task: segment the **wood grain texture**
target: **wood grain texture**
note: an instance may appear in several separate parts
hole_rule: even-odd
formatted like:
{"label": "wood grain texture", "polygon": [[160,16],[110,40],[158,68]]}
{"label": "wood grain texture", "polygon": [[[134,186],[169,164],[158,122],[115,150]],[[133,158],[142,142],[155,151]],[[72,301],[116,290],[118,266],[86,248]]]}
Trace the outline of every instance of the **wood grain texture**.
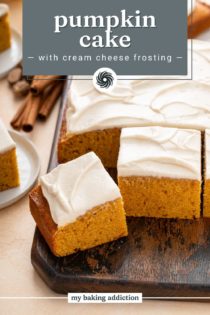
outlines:
{"label": "wood grain texture", "polygon": [[57,258],[53,256],[38,230],[36,231],[32,249],[32,261],[35,268],[47,284],[55,291],[59,293],[76,292],[143,292],[144,296],[155,297],[191,297],[210,296],[210,219],[196,221],[184,220],[177,220],[138,218],[128,218],[129,237],[82,252],[68,256],[64,258]]}
{"label": "wood grain texture", "polygon": [[[113,242],[99,246],[95,248],[68,256],[64,258],[57,258],[52,254],[43,238],[37,228],[36,230],[31,253],[32,264],[36,270],[49,287],[57,293],[78,292],[143,292],[144,297],[210,297],[210,219],[190,220],[186,220],[143,218],[128,218],[128,222],[129,236]],[[57,165],[56,152],[57,143],[62,122],[66,99],[64,97],[62,101],[60,113],[56,129],[49,166],[49,171]],[[116,180],[116,170],[110,170],[112,177]]]}

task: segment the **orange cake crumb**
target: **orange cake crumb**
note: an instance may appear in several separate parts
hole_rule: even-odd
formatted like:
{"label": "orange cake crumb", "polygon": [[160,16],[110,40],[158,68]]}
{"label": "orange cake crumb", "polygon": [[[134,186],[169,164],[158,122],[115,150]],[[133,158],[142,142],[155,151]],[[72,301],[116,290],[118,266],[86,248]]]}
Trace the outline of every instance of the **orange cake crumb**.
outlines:
{"label": "orange cake crumb", "polygon": [[[64,163],[72,160],[88,152],[92,151],[96,153],[100,158],[103,164],[107,167],[111,168],[116,167],[118,154],[119,150],[120,129],[114,128],[116,129],[100,130],[101,131],[87,132],[82,134],[74,135],[64,135],[63,131],[58,145],[58,159],[59,163]],[[65,126],[65,121],[63,123]]]}
{"label": "orange cake crumb", "polygon": [[11,188],[16,187],[20,185],[20,181],[19,176],[17,162],[16,154],[16,150],[14,147],[13,149],[8,151],[8,152],[0,154],[0,166],[1,164],[0,171],[0,191],[2,191]]}
{"label": "orange cake crumb", "polygon": [[122,201],[121,199],[106,203],[90,210],[83,216],[79,217],[75,222],[59,228],[52,219],[50,212],[49,206],[41,191],[41,187],[39,186],[30,193],[30,209],[39,229],[47,242],[52,252],[57,256],[65,256],[80,250],[83,250],[94,247],[101,244],[112,241],[121,237],[127,236],[127,229]]}
{"label": "orange cake crumb", "polygon": [[127,217],[128,216],[153,217],[162,218],[170,218],[189,219],[200,218],[200,197],[201,189],[199,181],[193,180],[164,178],[142,177],[119,177],[119,186],[122,194]]}

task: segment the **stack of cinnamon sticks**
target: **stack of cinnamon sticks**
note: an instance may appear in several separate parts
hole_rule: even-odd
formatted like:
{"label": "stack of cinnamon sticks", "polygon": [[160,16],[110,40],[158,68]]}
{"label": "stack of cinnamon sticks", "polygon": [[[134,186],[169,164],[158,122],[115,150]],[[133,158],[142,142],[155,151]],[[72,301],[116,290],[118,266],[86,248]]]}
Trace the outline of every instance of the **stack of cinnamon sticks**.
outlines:
{"label": "stack of cinnamon sticks", "polygon": [[30,93],[27,96],[25,101],[19,109],[14,117],[11,122],[12,127],[17,130],[24,130],[25,132],[29,132],[33,130],[35,122],[39,118],[43,120],[47,119],[53,108],[57,100],[61,94],[64,86],[65,78],[60,76],[34,76],[30,89]]}

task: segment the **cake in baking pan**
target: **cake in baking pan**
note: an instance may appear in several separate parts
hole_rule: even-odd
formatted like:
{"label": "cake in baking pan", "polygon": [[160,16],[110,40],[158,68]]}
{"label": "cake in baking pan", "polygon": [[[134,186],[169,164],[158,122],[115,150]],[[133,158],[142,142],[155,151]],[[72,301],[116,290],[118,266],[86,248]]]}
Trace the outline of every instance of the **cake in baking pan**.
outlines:
{"label": "cake in baking pan", "polygon": [[30,193],[30,209],[39,229],[47,242],[53,253],[57,256],[65,256],[80,250],[84,250],[104,243],[112,241],[127,235],[127,229],[125,213],[120,192],[118,187],[104,168],[98,157],[92,152],[87,154],[65,164],[60,165],[48,174],[41,177],[39,186]]}
{"label": "cake in baking pan", "polygon": [[141,127],[159,125],[157,126],[204,130],[210,126],[210,43],[194,40],[193,43],[193,80],[119,80],[114,89],[100,92],[94,86],[91,80],[73,80],[68,95],[68,105],[58,146],[58,159],[60,163],[66,162],[90,151],[94,151],[102,161],[105,167],[116,167],[118,155],[121,129],[128,127]]}
{"label": "cake in baking pan", "polygon": [[126,216],[169,218],[191,219],[200,217],[201,172],[201,135],[200,131],[188,129],[188,130],[183,129],[159,127],[144,127],[140,128],[128,128],[122,129],[118,162],[118,181],[120,190],[123,198]]}
{"label": "cake in baking pan", "polygon": [[20,185],[18,166],[16,154],[16,147],[15,143],[9,134],[6,128],[1,120],[0,121],[0,191],[7,190],[7,189],[16,187]]}
{"label": "cake in baking pan", "polygon": [[9,19],[9,8],[6,4],[0,3],[0,53],[6,50],[11,47],[11,33]]}

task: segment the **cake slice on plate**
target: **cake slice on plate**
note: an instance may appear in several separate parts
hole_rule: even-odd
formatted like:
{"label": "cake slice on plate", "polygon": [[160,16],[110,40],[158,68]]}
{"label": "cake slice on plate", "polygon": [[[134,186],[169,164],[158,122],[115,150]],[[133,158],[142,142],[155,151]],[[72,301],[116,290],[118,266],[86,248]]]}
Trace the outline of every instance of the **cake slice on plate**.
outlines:
{"label": "cake slice on plate", "polygon": [[94,153],[91,152],[65,164],[60,165],[50,173],[41,177],[39,186],[30,193],[30,209],[40,231],[44,237],[52,251],[57,256],[65,256],[80,250],[84,250],[104,243],[112,241],[127,235],[127,230],[126,219],[120,192],[118,187],[104,168],[100,160]]}
{"label": "cake slice on plate", "polygon": [[0,52],[2,52],[6,50],[11,47],[11,33],[9,21],[9,8],[6,4],[0,3]]}
{"label": "cake slice on plate", "polygon": [[118,163],[118,180],[125,207],[126,215],[130,216],[168,218],[192,219],[200,217],[201,170],[201,132],[194,130],[188,130],[172,128],[156,127],[145,127],[141,128],[126,128],[122,130],[119,156]]}
{"label": "cake slice on plate", "polygon": [[0,121],[0,191],[6,190],[7,189],[16,187],[20,185],[20,182],[18,168],[16,153],[16,146],[13,140],[1,120]]}

